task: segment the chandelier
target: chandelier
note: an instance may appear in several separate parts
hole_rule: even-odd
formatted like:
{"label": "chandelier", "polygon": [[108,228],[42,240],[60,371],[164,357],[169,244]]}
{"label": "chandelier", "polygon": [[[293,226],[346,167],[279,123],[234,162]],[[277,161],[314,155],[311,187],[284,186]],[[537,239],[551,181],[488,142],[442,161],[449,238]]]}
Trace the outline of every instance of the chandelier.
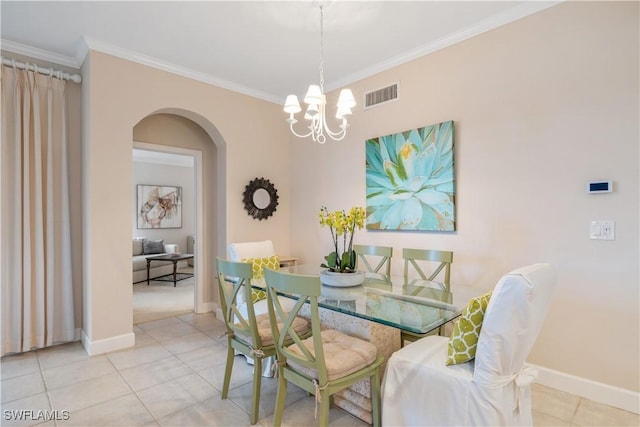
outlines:
{"label": "chandelier", "polygon": [[324,144],[326,140],[325,132],[331,139],[338,141],[345,137],[348,125],[346,116],[351,115],[351,108],[356,105],[353,95],[350,89],[342,89],[338,100],[336,117],[341,123],[337,132],[332,131],[328,126],[326,120],[326,97],[324,93],[323,58],[324,43],[323,40],[323,6],[320,4],[320,85],[311,84],[303,100],[307,107],[304,115],[304,119],[308,120],[308,132],[301,134],[297,133],[294,129],[294,124],[298,122],[293,116],[302,110],[296,95],[288,95],[284,105],[284,111],[289,114],[289,118],[286,120],[290,127],[290,131],[296,136],[300,138],[312,137],[313,141]]}

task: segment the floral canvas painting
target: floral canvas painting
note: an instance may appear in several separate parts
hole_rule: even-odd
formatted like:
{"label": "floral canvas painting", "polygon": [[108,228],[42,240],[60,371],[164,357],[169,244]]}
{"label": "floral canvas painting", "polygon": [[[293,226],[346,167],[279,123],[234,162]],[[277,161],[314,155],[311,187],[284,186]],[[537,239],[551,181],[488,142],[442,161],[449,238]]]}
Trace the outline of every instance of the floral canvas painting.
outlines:
{"label": "floral canvas painting", "polygon": [[137,209],[138,215],[137,224],[137,228],[141,229],[154,228],[182,228],[182,187],[170,186],[144,185],[137,185]]}
{"label": "floral canvas painting", "polygon": [[366,141],[366,229],[403,230],[455,231],[455,185],[453,139],[453,120],[441,123],[372,139]]}

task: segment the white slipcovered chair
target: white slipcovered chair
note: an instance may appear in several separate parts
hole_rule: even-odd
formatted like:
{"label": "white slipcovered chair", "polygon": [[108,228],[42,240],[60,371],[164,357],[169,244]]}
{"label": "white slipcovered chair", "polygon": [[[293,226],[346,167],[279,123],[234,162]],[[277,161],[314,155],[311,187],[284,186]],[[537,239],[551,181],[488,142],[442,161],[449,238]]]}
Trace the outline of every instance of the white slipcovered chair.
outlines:
{"label": "white slipcovered chair", "polygon": [[266,240],[264,241],[233,243],[229,244],[228,251],[229,249],[229,255],[232,261],[238,262],[242,259],[255,258],[263,258],[276,255],[275,249],[272,240]]}
{"label": "white slipcovered chair", "polygon": [[388,362],[383,384],[382,424],[387,426],[478,425],[493,426],[532,425],[531,399],[530,388],[537,375],[534,369],[523,366],[545,319],[556,280],[556,273],[549,264],[535,264],[512,271],[502,277],[495,287],[485,313],[478,341],[475,359],[465,363],[447,366],[445,362],[447,358],[448,337],[438,336],[428,336],[406,346],[392,355]]}

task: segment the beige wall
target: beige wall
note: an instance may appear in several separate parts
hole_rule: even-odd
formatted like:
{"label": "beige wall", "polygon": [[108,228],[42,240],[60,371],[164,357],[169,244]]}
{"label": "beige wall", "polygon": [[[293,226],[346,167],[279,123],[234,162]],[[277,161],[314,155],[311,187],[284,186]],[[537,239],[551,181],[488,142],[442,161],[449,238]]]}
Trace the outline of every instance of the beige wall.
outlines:
{"label": "beige wall", "polygon": [[[402,247],[447,249],[455,251],[451,282],[491,289],[502,274],[528,263],[551,262],[559,271],[559,282],[545,326],[529,359],[533,364],[637,392],[639,388],[639,119],[639,31],[637,2],[568,2],[351,85],[358,102],[346,140],[319,145],[291,138],[291,249],[304,262],[320,262],[330,246],[328,231],[318,226],[317,214],[321,205],[336,209],[365,204],[364,140],[448,120],[455,121],[455,146],[457,231],[453,233],[361,231],[355,237],[361,243],[393,245],[395,250],[393,269],[400,273]],[[400,81],[400,100],[363,112],[363,93],[395,82]],[[595,219],[616,220],[616,241],[589,241],[589,222]],[[588,195],[584,184],[591,179],[612,179],[615,190],[612,194]]]}
{"label": "beige wall", "polygon": [[[131,152],[134,126],[147,116],[158,112],[182,115],[199,124],[210,136],[216,146],[216,164],[203,163],[207,176],[214,176],[217,189],[215,202],[208,206],[204,217],[214,221],[204,221],[202,235],[217,237],[215,242],[209,241],[204,253],[205,277],[213,277],[212,265],[216,255],[225,256],[227,242],[271,238],[277,248],[285,253],[289,251],[289,173],[286,166],[289,162],[286,128],[282,124],[281,108],[273,104],[96,52],[91,50],[83,66],[84,157],[83,161],[84,231],[84,331],[90,343],[113,340],[132,333],[132,319],[130,250],[132,198],[121,196],[130,193],[132,174]],[[267,221],[256,222],[244,212],[242,201],[244,186],[256,176],[271,179],[281,196],[277,212]]]}
{"label": "beige wall", "polygon": [[[207,201],[205,232],[212,237],[204,260],[210,265],[229,242],[272,238],[279,252],[300,256],[303,262],[320,262],[329,245],[328,232],[317,225],[317,211],[323,204],[333,209],[365,204],[364,140],[445,120],[455,120],[457,232],[453,233],[358,232],[359,242],[394,245],[398,254],[402,247],[428,247],[455,250],[453,281],[490,290],[503,272],[538,260],[552,262],[559,270],[559,284],[545,327],[531,355],[530,362],[554,370],[638,392],[639,341],[639,149],[639,31],[637,2],[568,2],[351,85],[358,100],[347,139],[322,146],[291,138],[285,128],[282,107],[92,51],[83,66],[83,85],[72,85],[70,102],[72,214],[73,232],[74,276],[84,292],[84,307],[76,305],[77,319],[84,312],[83,327],[90,340],[100,341],[132,332],[130,248],[132,208],[129,195],[132,174],[131,151],[135,125],[149,115],[160,112],[184,115],[202,127],[216,146],[217,159],[204,162],[205,175],[217,181],[215,201]],[[267,221],[252,220],[242,209],[242,191],[250,179],[265,176],[277,186],[280,197],[277,213]],[[363,93],[400,80],[400,100],[363,112]],[[588,223],[595,218],[616,220],[616,241],[589,241]],[[588,196],[583,185],[590,179],[614,179],[614,193]],[[401,259],[396,255],[393,269],[399,273]]]}

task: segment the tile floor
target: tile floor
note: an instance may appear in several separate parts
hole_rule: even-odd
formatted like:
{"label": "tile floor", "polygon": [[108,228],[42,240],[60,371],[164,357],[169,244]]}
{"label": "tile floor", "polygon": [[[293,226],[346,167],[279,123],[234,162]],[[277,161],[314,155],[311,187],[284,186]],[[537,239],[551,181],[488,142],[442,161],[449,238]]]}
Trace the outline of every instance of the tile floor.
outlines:
{"label": "tile floor", "polygon": [[[136,347],[90,358],[78,342],[3,358],[1,363],[1,425],[79,426],[248,426],[251,397],[251,368],[240,355],[234,364],[229,400],[220,400],[220,393],[224,372],[226,341],[221,337],[224,325],[211,314],[187,315],[140,324],[135,328]],[[550,388],[535,385],[533,391],[534,422],[535,426],[639,426],[640,422],[638,415],[610,407]],[[283,424],[287,426],[303,426],[318,425],[314,418],[314,399],[298,388],[290,385]],[[277,385],[276,380],[264,378],[262,386],[259,426],[271,426]],[[333,426],[366,426],[361,421],[336,408],[332,408],[329,422]],[[58,421],[46,421],[41,418],[52,410]],[[18,414],[37,419],[17,421],[11,417]]]}

